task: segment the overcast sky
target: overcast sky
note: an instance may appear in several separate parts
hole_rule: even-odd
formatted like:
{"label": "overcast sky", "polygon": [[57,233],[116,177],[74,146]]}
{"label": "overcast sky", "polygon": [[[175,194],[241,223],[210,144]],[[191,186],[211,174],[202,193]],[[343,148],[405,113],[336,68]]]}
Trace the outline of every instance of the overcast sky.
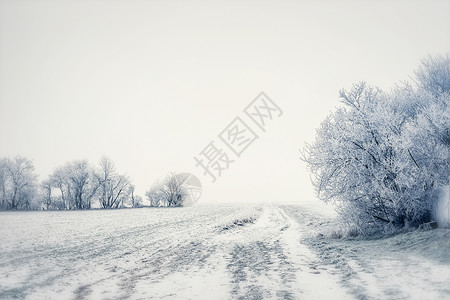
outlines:
{"label": "overcast sky", "polygon": [[[315,130],[324,118],[338,103],[338,91],[362,80],[386,90],[411,75],[423,57],[450,51],[450,1],[42,1],[0,0],[0,157],[22,155],[32,159],[42,181],[53,169],[69,160],[85,158],[96,165],[102,155],[109,156],[116,164],[118,170],[131,176],[141,196],[156,179],[172,171],[194,173],[203,183],[203,195],[199,203],[250,202],[290,202],[314,199],[314,195],[305,165],[299,161],[299,149],[314,138]],[[196,164],[194,158],[212,141],[235,161],[214,184]],[[237,158],[217,136],[238,116],[260,136]],[[282,109],[283,114],[268,122],[264,133],[246,118],[243,110],[262,90]]]}

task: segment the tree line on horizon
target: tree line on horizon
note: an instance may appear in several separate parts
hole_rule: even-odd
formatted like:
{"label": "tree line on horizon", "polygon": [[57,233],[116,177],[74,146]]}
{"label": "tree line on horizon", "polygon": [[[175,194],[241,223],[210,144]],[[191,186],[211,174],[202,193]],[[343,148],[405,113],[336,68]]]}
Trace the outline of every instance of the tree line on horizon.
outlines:
{"label": "tree line on horizon", "polygon": [[[86,160],[74,160],[57,167],[46,179],[39,182],[32,161],[22,156],[17,156],[13,158],[8,157],[0,158],[0,210],[79,210],[96,208],[107,209],[113,209],[129,207],[143,207],[143,197],[135,194],[135,187],[130,177],[117,171],[114,162],[105,156],[101,158],[97,166],[93,166]],[[173,207],[182,206],[187,194],[183,180],[171,173],[164,180],[158,181],[146,192],[146,196],[150,203],[150,207]]]}

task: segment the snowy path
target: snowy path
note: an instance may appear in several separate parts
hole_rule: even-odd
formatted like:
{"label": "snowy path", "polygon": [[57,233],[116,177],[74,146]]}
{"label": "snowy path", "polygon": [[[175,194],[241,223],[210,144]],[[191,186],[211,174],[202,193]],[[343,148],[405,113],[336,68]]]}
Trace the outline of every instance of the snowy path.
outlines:
{"label": "snowy path", "polygon": [[429,260],[418,245],[434,241],[449,248],[450,234],[444,230],[400,235],[391,239],[362,241],[345,241],[317,237],[318,232],[333,226],[332,220],[306,207],[266,205],[262,207],[194,207],[179,209],[144,209],[111,211],[0,213],[0,299],[257,299],[374,299],[445,298],[450,295],[450,254],[447,250],[429,246],[425,254],[435,253]]}
{"label": "snowy path", "polygon": [[253,226],[247,226],[238,231],[223,236],[221,242],[228,246],[227,265],[232,277],[232,296],[238,298],[272,298],[293,299],[302,296],[309,299],[325,298],[332,294],[335,299],[345,298],[345,294],[337,284],[338,279],[329,274],[324,270],[318,270],[316,257],[305,245],[300,244],[301,227],[280,208],[275,206],[265,206],[262,215]]}

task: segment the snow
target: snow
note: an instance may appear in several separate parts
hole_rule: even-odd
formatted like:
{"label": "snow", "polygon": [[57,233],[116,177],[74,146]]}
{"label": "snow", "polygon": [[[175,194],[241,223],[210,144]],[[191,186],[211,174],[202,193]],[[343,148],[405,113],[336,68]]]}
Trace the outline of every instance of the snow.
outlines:
{"label": "snow", "polygon": [[150,299],[236,299],[240,298],[265,299],[345,299],[360,298],[369,299],[390,298],[403,299],[450,298],[450,231],[445,229],[410,232],[389,237],[365,240],[341,240],[319,235],[336,227],[335,213],[328,207],[306,202],[299,206],[266,204],[261,206],[162,208],[49,212],[0,212],[0,232],[2,239],[0,246],[0,299]]}
{"label": "snow", "polygon": [[309,211],[298,207],[288,207],[288,212],[295,217],[299,224],[310,228],[306,231],[309,235],[301,242],[312,248],[319,258],[322,265],[326,266],[331,274],[338,274],[341,287],[346,287],[356,298],[383,299],[444,299],[450,297],[450,288],[448,284],[450,278],[450,231],[446,229],[439,229],[427,231],[418,230],[385,237],[374,237],[370,239],[349,239],[345,240],[321,237],[319,233],[327,237],[327,232],[337,227],[336,220],[316,214],[312,216]]}

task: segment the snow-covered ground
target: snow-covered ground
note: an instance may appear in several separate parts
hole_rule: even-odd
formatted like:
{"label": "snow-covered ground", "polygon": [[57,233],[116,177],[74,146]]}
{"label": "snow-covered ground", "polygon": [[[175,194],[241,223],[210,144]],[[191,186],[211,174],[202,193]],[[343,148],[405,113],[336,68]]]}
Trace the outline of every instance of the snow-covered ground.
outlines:
{"label": "snow-covered ground", "polygon": [[203,207],[55,212],[0,212],[0,299],[212,299],[450,299],[450,230],[415,231],[381,239],[359,240],[343,240],[330,238],[326,233],[336,226],[332,213],[306,204],[299,206],[284,206],[272,205],[237,207]]}

